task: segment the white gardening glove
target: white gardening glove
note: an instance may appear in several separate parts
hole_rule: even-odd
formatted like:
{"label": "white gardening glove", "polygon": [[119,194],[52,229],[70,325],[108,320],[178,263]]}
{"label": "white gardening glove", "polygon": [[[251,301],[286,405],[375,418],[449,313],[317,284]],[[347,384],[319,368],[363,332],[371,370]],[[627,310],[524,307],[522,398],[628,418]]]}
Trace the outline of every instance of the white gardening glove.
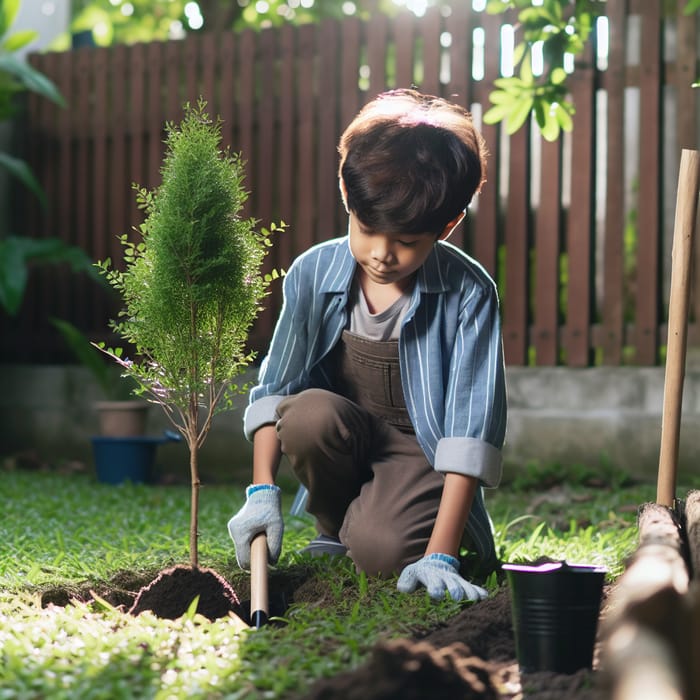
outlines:
{"label": "white gardening glove", "polygon": [[266,533],[269,563],[275,564],[279,558],[281,552],[284,527],[281,504],[281,491],[278,486],[267,484],[251,485],[246,488],[246,501],[243,507],[228,521],[228,531],[234,543],[238,565],[244,569],[250,569],[250,550],[252,538],[261,533]]}
{"label": "white gardening glove", "polygon": [[438,553],[432,553],[405,567],[398,580],[397,587],[400,592],[408,593],[414,591],[421,584],[426,588],[429,595],[432,599],[439,600],[444,598],[446,591],[453,600],[457,601],[466,599],[472,601],[485,599],[488,595],[486,590],[469,582],[459,575],[459,562],[456,558],[449,555]]}

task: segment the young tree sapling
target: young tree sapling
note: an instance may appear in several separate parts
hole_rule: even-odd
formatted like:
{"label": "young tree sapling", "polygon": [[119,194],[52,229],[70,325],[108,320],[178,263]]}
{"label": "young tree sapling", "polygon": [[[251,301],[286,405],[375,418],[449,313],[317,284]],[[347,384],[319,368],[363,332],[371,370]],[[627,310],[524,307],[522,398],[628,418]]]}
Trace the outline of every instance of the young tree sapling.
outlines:
{"label": "young tree sapling", "polygon": [[284,223],[256,230],[257,221],[240,216],[247,194],[243,186],[245,165],[240,155],[221,148],[221,120],[211,120],[205,111],[207,103],[200,98],[196,106],[185,105],[181,124],[166,123],[166,152],[161,170],[162,184],[151,192],[134,184],[139,206],[146,214],[140,230],[142,240],[136,243],[123,234],[125,271],[115,268],[109,258],[97,265],[122,298],[123,308],[109,326],[137,352],[134,360],[123,359],[116,350],[102,347],[138,384],[137,392],[162,407],[172,424],[181,432],[189,448],[191,480],[190,561],[192,569],[198,568],[198,516],[199,488],[198,451],[204,443],[215,414],[232,407],[232,396],[247,389],[233,382],[255,357],[246,345],[251,325],[260,311],[270,281],[280,275],[275,271],[263,275],[262,264],[271,245],[270,234],[285,227]]}

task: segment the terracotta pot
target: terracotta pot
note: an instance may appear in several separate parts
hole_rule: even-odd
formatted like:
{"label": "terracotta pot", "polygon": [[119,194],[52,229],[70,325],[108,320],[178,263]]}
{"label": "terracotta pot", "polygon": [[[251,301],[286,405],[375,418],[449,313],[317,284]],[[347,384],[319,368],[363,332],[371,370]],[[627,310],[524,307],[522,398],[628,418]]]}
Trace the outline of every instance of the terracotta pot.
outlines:
{"label": "terracotta pot", "polygon": [[139,400],[129,400],[125,401],[102,401],[94,404],[98,414],[100,435],[111,437],[124,437],[141,436],[145,434],[147,414],[149,403]]}

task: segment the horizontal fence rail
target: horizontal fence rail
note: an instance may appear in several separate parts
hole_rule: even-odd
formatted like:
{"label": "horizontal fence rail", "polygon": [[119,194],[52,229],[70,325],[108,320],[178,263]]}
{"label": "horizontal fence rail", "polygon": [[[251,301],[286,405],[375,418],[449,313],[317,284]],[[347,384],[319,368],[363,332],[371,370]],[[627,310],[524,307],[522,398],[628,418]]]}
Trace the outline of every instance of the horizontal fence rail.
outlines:
{"label": "horizontal fence rail", "polygon": [[[66,110],[32,96],[18,132],[20,154],[28,160],[48,194],[49,208],[44,213],[26,193],[17,193],[11,219],[17,232],[38,237],[57,237],[84,248],[93,260],[122,257],[117,237],[142,223],[131,183],[151,188],[159,185],[166,121],[180,121],[183,103],[206,99],[209,113],[223,119],[223,141],[246,160],[247,213],[264,225],[283,219],[290,227],[277,237],[268,264],[283,268],[310,244],[345,233],[346,223],[337,188],[337,143],[341,132],[363,104],[386,88],[411,86],[452,99],[471,110],[490,148],[488,181],[452,241],[476,257],[497,280],[501,296],[506,360],[509,365],[655,365],[663,359],[671,235],[680,149],[698,147],[698,92],[690,86],[698,74],[698,19],[673,10],[662,16],[660,2],[609,0],[588,53],[577,58],[570,84],[576,111],[573,131],[551,144],[530,124],[509,138],[502,127],[482,123],[493,81],[502,74],[501,59],[513,19],[474,11],[464,2],[455,3],[450,14],[433,9],[420,18],[406,12],[393,19],[378,15],[367,23],[354,19],[210,36],[194,35],[178,41],[31,55],[32,65],[56,82],[69,104]],[[54,362],[72,359],[48,320],[53,316],[71,320],[92,339],[109,339],[108,320],[118,312],[117,301],[96,281],[60,268],[34,268],[27,296],[18,318],[0,318],[0,361]],[[270,337],[281,295],[277,286],[251,336],[251,345],[262,350]],[[693,293],[690,347],[700,343],[694,322],[700,312],[700,294]]]}

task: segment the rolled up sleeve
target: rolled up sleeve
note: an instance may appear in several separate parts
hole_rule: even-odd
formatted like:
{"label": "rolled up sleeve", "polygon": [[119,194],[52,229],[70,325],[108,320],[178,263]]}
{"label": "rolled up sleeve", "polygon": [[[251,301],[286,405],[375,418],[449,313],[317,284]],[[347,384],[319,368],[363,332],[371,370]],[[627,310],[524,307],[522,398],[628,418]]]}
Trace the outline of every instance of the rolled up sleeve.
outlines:
{"label": "rolled up sleeve", "polygon": [[502,451],[491,444],[478,438],[460,437],[446,437],[438,441],[435,457],[434,467],[436,471],[445,472],[453,472],[477,478],[487,487],[494,488],[499,485],[502,474]]}
{"label": "rolled up sleeve", "polygon": [[263,397],[248,405],[244,414],[244,432],[245,436],[248,440],[252,440],[254,434],[261,426],[276,423],[279,417],[277,413],[277,407],[281,401],[286,397],[282,395],[269,395]]}

